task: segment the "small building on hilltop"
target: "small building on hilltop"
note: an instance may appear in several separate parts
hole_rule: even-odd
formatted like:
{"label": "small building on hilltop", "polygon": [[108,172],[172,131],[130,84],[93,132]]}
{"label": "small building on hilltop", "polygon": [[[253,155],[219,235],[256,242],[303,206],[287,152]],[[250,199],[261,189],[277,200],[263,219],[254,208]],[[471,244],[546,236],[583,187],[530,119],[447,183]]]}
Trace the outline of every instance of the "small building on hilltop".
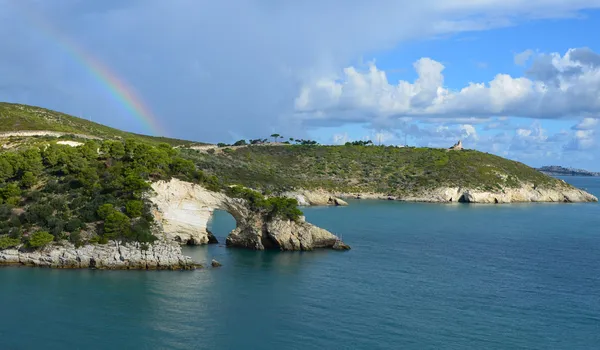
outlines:
{"label": "small building on hilltop", "polygon": [[448,149],[451,150],[461,150],[463,149],[462,142],[460,139],[458,142]]}

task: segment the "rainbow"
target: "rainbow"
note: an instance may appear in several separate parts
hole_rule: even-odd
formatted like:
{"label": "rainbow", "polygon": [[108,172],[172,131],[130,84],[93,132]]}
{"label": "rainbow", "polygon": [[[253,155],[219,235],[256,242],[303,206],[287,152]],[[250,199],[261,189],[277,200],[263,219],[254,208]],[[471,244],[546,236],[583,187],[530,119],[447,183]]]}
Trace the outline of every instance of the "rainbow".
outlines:
{"label": "rainbow", "polygon": [[[61,32],[35,10],[28,8],[21,9],[34,25],[38,26],[40,30],[49,40],[60,47],[80,66],[89,73],[112,98],[130,115],[140,121],[151,135],[160,136],[166,136],[165,130],[161,125],[150,109],[137,94],[134,89],[127,85],[124,79],[119,77],[105,65],[88,52],[69,37]],[[20,7],[25,6],[23,1],[18,1]]]}

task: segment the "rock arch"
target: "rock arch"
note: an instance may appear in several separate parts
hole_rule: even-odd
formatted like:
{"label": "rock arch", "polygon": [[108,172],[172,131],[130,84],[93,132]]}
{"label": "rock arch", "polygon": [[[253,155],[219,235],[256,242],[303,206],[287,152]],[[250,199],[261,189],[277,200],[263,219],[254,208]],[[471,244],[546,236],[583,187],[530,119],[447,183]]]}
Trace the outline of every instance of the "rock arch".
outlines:
{"label": "rock arch", "polygon": [[259,250],[269,249],[288,250],[310,250],[317,248],[349,249],[349,247],[341,242],[338,237],[327,231],[304,221],[304,217],[297,222],[279,219],[265,220],[248,209],[243,199],[229,197],[222,193],[210,191],[199,185],[175,179],[168,181],[159,181],[152,184],[154,192],[149,198],[154,204],[154,215],[157,222],[161,225],[166,239],[174,240],[182,244],[192,244],[197,245],[206,244],[216,241],[215,237],[207,230],[208,221],[216,209],[223,210],[232,215],[236,222],[236,227],[229,235],[226,242],[228,246],[241,247]]}

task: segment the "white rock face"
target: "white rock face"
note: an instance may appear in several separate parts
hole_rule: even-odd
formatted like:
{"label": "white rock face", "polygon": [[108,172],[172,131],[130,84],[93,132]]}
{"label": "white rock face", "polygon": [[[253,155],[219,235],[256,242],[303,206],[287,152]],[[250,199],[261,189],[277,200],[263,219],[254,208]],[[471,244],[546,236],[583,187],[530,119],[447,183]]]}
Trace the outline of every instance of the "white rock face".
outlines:
{"label": "white rock face", "polygon": [[83,145],[83,143],[74,141],[58,141],[55,143],[62,145],[67,145],[73,147],[77,147]]}
{"label": "white rock face", "polygon": [[199,266],[190,258],[182,254],[181,246],[173,242],[161,241],[149,245],[145,251],[139,243],[129,243],[123,244],[112,240],[107,244],[86,245],[78,248],[66,241],[46,247],[38,251],[31,251],[15,249],[0,250],[0,265],[19,265],[58,268],[86,268],[109,269],[167,269],[171,270],[188,269],[193,269]]}
{"label": "white rock face", "polygon": [[329,192],[322,190],[297,190],[299,191],[284,192],[282,196],[296,199],[301,206],[325,206],[327,205],[344,206],[348,205],[348,203],[337,197],[333,196],[333,194]]}
{"label": "white rock face", "polygon": [[420,195],[410,196],[398,198],[400,200],[406,201],[427,202],[457,202],[480,203],[502,203],[525,202],[593,202],[598,201],[596,197],[584,191],[568,186],[560,187],[549,189],[539,189],[531,185],[524,184],[521,188],[507,188],[500,192],[492,192],[477,190],[445,187],[436,189]]}
{"label": "white rock face", "polygon": [[154,214],[157,221],[161,223],[166,237],[185,244],[206,244],[213,240],[211,235],[207,230],[207,224],[214,210],[224,207],[222,203],[225,199],[225,196],[219,193],[211,192],[200,186],[175,179],[169,181],[160,181],[152,184],[152,188],[156,194],[149,198],[155,205],[157,210]]}

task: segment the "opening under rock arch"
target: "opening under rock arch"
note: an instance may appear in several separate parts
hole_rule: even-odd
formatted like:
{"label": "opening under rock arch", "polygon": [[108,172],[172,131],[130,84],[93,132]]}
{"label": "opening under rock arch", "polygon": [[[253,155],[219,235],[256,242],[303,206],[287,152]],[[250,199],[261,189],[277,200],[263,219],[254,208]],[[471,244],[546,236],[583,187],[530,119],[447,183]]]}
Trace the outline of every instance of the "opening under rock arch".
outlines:
{"label": "opening under rock arch", "polygon": [[207,224],[207,231],[211,232],[216,239],[221,243],[224,243],[226,239],[230,232],[236,228],[236,221],[232,215],[228,212],[224,210],[215,209]]}

